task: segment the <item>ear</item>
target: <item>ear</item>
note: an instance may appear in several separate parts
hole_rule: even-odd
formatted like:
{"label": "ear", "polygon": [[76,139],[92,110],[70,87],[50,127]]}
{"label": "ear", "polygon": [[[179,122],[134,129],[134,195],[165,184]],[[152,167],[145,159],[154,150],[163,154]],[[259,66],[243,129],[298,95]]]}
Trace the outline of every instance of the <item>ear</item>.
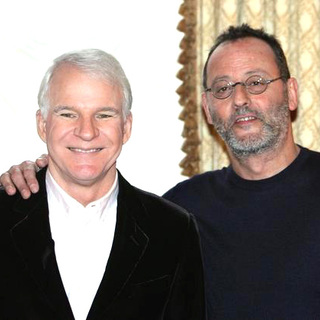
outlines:
{"label": "ear", "polygon": [[287,84],[288,98],[289,110],[293,111],[297,109],[298,105],[298,84],[296,79],[292,77],[288,79]]}
{"label": "ear", "polygon": [[210,109],[209,103],[208,100],[207,94],[208,93],[204,92],[202,94],[202,107],[206,116],[207,122],[210,124],[214,123],[212,121],[212,119]]}
{"label": "ear", "polygon": [[37,129],[39,137],[43,140],[42,141],[46,143],[46,122],[40,110],[41,109],[39,109],[36,114],[37,125]]}
{"label": "ear", "polygon": [[131,135],[132,125],[132,121],[133,121],[132,117],[132,113],[130,112],[126,117],[123,128],[123,136],[122,143],[125,144],[129,139]]}

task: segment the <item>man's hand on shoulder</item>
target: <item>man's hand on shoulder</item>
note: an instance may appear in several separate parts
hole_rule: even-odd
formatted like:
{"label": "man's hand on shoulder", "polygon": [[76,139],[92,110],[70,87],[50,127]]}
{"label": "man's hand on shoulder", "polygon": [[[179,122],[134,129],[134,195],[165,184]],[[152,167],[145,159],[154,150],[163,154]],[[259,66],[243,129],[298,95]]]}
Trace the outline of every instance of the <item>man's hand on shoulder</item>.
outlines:
{"label": "man's hand on shoulder", "polygon": [[39,186],[38,182],[36,178],[36,172],[41,168],[47,166],[48,162],[48,158],[46,154],[44,154],[37,159],[36,162],[29,161],[25,161],[18,165],[12,166],[7,172],[3,173],[0,177],[0,181],[1,185],[8,195],[14,195],[18,189],[24,199],[28,199],[31,195],[31,193],[37,193],[39,190]]}

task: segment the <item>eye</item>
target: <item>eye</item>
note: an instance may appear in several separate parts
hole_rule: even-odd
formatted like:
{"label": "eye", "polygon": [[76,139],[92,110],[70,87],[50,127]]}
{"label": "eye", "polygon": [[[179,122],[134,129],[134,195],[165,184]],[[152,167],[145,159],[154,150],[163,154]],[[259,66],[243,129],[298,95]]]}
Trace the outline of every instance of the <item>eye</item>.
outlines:
{"label": "eye", "polygon": [[248,79],[247,78],[246,84],[247,88],[249,85],[249,87],[264,86],[265,84],[265,80],[259,76],[253,76]]}
{"label": "eye", "polygon": [[113,116],[111,114],[101,113],[102,114],[97,114],[96,117],[98,119],[107,119]]}
{"label": "eye", "polygon": [[68,118],[76,118],[76,114],[67,112],[65,112],[57,114],[61,117]]}
{"label": "eye", "polygon": [[215,92],[220,93],[222,93],[228,90],[229,87],[228,86],[224,86],[222,87],[217,87],[215,90]]}
{"label": "eye", "polygon": [[249,83],[249,86],[257,86],[262,85],[264,84],[260,81],[262,80],[255,80],[257,81],[253,81]]}
{"label": "eye", "polygon": [[230,86],[227,82],[223,81],[221,82],[223,83],[217,83],[213,85],[212,90],[214,93],[218,94],[222,94],[228,91],[229,89],[230,91]]}

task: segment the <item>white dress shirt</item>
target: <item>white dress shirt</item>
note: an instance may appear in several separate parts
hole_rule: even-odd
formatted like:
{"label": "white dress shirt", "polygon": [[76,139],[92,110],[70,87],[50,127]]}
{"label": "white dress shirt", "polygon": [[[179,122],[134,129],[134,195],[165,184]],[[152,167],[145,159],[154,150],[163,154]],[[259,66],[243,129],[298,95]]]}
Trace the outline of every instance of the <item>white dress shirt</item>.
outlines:
{"label": "white dress shirt", "polygon": [[98,288],[103,276],[112,246],[116,221],[118,186],[118,178],[117,174],[112,187],[108,193],[100,199],[90,203],[85,207],[80,203],[66,193],[56,182],[48,170],[46,176],[46,184],[48,197],[49,213],[49,218],[52,237],[55,243],[55,253],[59,270],[67,296],[76,320],[85,320],[87,316]]}

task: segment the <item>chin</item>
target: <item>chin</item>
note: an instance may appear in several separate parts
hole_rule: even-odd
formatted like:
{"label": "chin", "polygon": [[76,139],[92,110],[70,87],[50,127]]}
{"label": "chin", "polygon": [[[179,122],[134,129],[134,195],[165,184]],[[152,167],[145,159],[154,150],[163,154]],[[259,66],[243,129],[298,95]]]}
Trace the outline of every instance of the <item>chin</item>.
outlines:
{"label": "chin", "polygon": [[86,168],[80,167],[82,168],[77,168],[71,172],[71,174],[75,179],[80,180],[89,180],[93,179],[101,174],[102,172],[96,168],[90,167],[84,167]]}

